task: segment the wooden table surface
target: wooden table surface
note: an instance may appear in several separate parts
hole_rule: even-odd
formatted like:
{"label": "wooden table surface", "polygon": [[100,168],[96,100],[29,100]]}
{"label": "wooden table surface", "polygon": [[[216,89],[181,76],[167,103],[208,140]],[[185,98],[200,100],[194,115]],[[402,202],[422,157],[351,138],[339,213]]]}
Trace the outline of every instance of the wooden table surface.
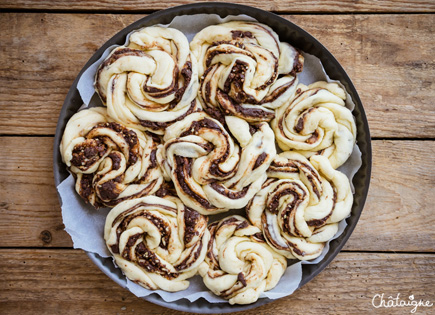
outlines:
{"label": "wooden table surface", "polygon": [[[330,50],[346,70],[356,86],[367,113],[373,141],[373,168],[369,197],[357,227],[343,250],[320,275],[292,295],[250,311],[245,314],[295,314],[362,313],[409,314],[413,307],[373,308],[371,299],[378,293],[406,300],[412,294],[415,300],[435,302],[435,177],[433,173],[435,169],[435,4],[433,0],[289,1],[280,0],[266,1],[241,0],[237,3],[254,6],[280,14],[308,31]],[[187,3],[183,0],[158,1],[73,0],[0,0],[0,250],[0,314],[68,314],[119,313],[174,314],[178,312],[148,303],[121,288],[98,269],[81,250],[73,250],[71,238],[64,230],[52,172],[53,139],[58,116],[68,90],[83,65],[101,45],[122,28],[156,10]],[[417,314],[435,313],[434,307],[418,307]]]}

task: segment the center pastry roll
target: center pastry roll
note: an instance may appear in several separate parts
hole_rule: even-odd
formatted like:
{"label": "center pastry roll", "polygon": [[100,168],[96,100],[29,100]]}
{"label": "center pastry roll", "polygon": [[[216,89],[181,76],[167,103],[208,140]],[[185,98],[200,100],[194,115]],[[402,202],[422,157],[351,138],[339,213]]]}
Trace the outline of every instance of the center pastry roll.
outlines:
{"label": "center pastry roll", "polygon": [[199,273],[203,278],[204,284],[215,294],[229,300],[229,304],[248,304],[256,302],[261,294],[274,288],[286,270],[287,262],[285,258],[270,248],[263,237],[260,229],[252,225],[244,218],[236,214],[210,224],[208,228],[211,235],[205,260],[199,267]]}
{"label": "center pastry roll", "polygon": [[191,51],[198,61],[198,74],[201,79],[199,95],[204,108],[209,114],[222,121],[223,115],[234,115],[249,122],[270,121],[274,116],[274,109],[280,107],[287,99],[293,95],[297,84],[296,74],[302,71],[304,59],[300,52],[287,43],[280,42],[277,34],[269,27],[263,24],[254,22],[234,21],[226,23],[209,26],[197,33],[190,44]]}
{"label": "center pastry roll", "polygon": [[121,203],[111,210],[106,219],[104,237],[108,248],[112,254],[116,263],[129,279],[146,288],[152,290],[160,289],[171,292],[179,291],[187,289],[189,285],[188,279],[194,276],[205,257],[210,236],[207,226],[208,218],[185,206],[177,197],[167,196],[163,198],[152,196],[148,196]]}
{"label": "center pastry roll", "polygon": [[[259,123],[251,126],[245,121],[235,117],[226,117],[231,127],[231,133],[220,122],[203,112],[199,112],[190,115],[167,128],[164,137],[164,144],[159,147],[157,157],[167,179],[173,181],[179,198],[189,207],[205,215],[214,214],[232,209],[238,209],[243,208],[259,189],[266,179],[266,171],[276,153],[273,132],[267,123]],[[236,140],[230,135],[234,135]]]}
{"label": "center pastry roll", "polygon": [[162,135],[167,126],[193,112],[199,109],[195,100],[198,89],[198,80],[196,59],[191,56],[188,41],[184,34],[176,29],[153,26],[144,28],[134,32],[130,35],[128,45],[115,48],[98,68],[95,79],[94,86],[102,101],[107,106],[109,115],[115,120],[128,126]]}
{"label": "center pastry roll", "polygon": [[262,230],[267,241],[276,251],[290,259],[311,260],[320,256],[325,245],[338,231],[338,223],[350,215],[353,199],[349,180],[345,174],[333,169],[327,157],[317,155],[313,156],[309,160],[300,154],[293,152],[285,152],[278,155],[271,164],[267,173],[269,177],[261,189],[250,202],[246,208],[247,215],[251,223]]}

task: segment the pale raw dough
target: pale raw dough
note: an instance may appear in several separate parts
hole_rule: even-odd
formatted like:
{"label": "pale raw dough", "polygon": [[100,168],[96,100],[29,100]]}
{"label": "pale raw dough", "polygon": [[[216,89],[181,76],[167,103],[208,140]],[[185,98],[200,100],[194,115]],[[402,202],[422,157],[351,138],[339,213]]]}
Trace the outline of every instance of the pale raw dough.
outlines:
{"label": "pale raw dough", "polygon": [[268,179],[261,189],[247,206],[247,215],[252,224],[262,230],[267,241],[276,251],[290,259],[311,260],[317,257],[321,254],[326,242],[330,240],[336,233],[338,229],[338,223],[350,214],[353,198],[348,178],[342,173],[333,169],[328,159],[324,156],[314,155],[309,160],[297,152],[285,152],[278,155],[272,163],[268,171]]}
{"label": "pale raw dough", "polygon": [[209,227],[211,237],[206,258],[199,268],[199,273],[203,278],[204,284],[215,294],[229,300],[229,304],[248,304],[256,302],[262,292],[270,290],[274,288],[286,270],[287,262],[285,258],[271,249],[262,237],[261,230],[249,224],[245,218],[237,215],[233,215],[213,223]]}
{"label": "pale raw dough", "polygon": [[164,129],[171,123],[180,119],[190,113],[198,110],[199,106],[195,101],[198,89],[197,60],[191,56],[187,39],[183,33],[175,29],[154,26],[141,29],[131,34],[128,45],[115,48],[100,66],[95,77],[95,88],[103,103],[107,106],[109,115],[115,120],[127,126],[160,134],[164,134]]}
{"label": "pale raw dough", "polygon": [[297,83],[296,73],[302,71],[303,63],[303,56],[289,44],[280,42],[277,34],[269,27],[261,23],[237,21],[214,25],[205,28],[195,35],[190,45],[193,55],[198,59],[198,74],[201,78],[199,97],[202,105],[209,114],[218,116],[220,111],[227,115],[233,115],[244,119],[249,122],[270,121],[274,115],[274,109],[281,106],[294,94]]}
{"label": "pale raw dough", "polygon": [[105,226],[104,239],[117,264],[129,279],[150,290],[160,289],[171,292],[185,290],[189,285],[188,279],[196,274],[199,266],[204,261],[210,236],[207,226],[208,219],[195,211],[185,207],[178,198],[167,196],[163,198],[151,196],[141,198],[122,202],[112,209],[107,216]]}
{"label": "pale raw dough", "polygon": [[300,84],[297,89],[295,96],[287,101],[287,103],[275,111],[276,116],[271,125],[275,133],[277,142],[283,151],[294,150],[308,157],[319,154],[328,157],[334,170],[342,165],[350,156],[354,147],[356,140],[356,127],[353,115],[349,109],[345,107],[346,92],[336,83],[331,83],[320,81],[307,86]]}
{"label": "pale raw dough", "polygon": [[105,206],[113,206],[126,199],[136,198],[155,193],[161,186],[163,182],[162,173],[156,159],[157,145],[151,137],[137,130],[125,127],[112,121],[108,115],[106,108],[91,108],[80,111],[71,117],[66,126],[60,146],[60,150],[63,161],[76,178],[76,191],[83,198],[97,208]]}
{"label": "pale raw dough", "polygon": [[[259,123],[243,146],[238,145],[220,122],[201,112],[192,114],[167,128],[164,137],[164,144],[159,147],[157,156],[167,179],[172,179],[178,195],[185,204],[203,214],[214,214],[232,209],[238,209],[243,208],[259,189],[266,179],[266,171],[276,153],[273,132],[267,123]],[[246,128],[240,128],[244,138],[246,138]],[[232,128],[236,134],[238,128]]]}

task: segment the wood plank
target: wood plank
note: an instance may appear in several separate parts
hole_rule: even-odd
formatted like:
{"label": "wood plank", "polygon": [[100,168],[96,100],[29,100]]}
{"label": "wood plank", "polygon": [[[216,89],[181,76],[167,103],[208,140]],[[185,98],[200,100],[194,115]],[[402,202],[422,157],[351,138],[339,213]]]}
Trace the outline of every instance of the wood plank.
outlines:
{"label": "wood plank", "polygon": [[[371,186],[367,203],[357,227],[345,248],[346,250],[371,251],[401,251],[434,252],[435,233],[433,228],[435,221],[433,214],[435,179],[430,170],[435,169],[435,161],[432,156],[435,151],[435,141],[373,141],[374,160]],[[72,246],[70,238],[63,229],[60,209],[53,181],[52,164],[52,138],[26,137],[0,137],[0,160],[4,161],[0,167],[0,215],[4,223],[0,225],[0,247],[13,247],[52,246],[57,247]]]}
{"label": "wood plank", "polygon": [[0,216],[5,224],[0,224],[0,247],[5,246],[13,247],[18,246],[26,247],[33,246],[52,246],[57,247],[72,246],[72,242],[69,236],[64,230],[60,207],[56,190],[54,186],[52,150],[53,146],[53,138],[9,137],[0,137],[0,157],[3,162],[0,167]]}
{"label": "wood plank", "polygon": [[359,221],[351,237],[344,248],[346,250],[395,251],[420,251],[435,252],[435,232],[431,231],[435,223],[434,213],[435,195],[435,177],[431,170],[435,169],[435,161],[433,157],[435,150],[435,141],[381,141],[372,141],[373,157],[371,183],[367,201]]}
{"label": "wood plank", "polygon": [[[435,113],[433,105],[435,99],[434,76],[435,58],[435,45],[432,35],[435,31],[435,15],[298,15],[286,17],[305,29],[321,41],[343,65],[356,85],[368,115],[372,136],[377,137],[424,138],[435,137]],[[0,134],[54,134],[58,116],[67,92],[75,77],[94,51],[115,33],[143,15],[94,14],[48,14],[38,13],[28,14],[2,13],[0,17],[0,60],[7,60],[0,67]]]}
{"label": "wood plank", "polygon": [[[321,1],[309,0],[289,1],[280,0],[259,2],[252,0],[239,0],[231,2],[256,7],[267,11],[284,12],[391,12],[433,12],[435,9],[435,5],[433,1],[425,0],[403,0],[399,1],[389,0],[364,0],[360,1],[348,0],[325,0]],[[68,1],[66,0],[57,0],[53,1],[47,0],[38,1],[28,0],[0,0],[0,9],[20,10],[24,9],[29,10],[42,10],[46,11],[57,10],[68,11],[72,10],[89,11],[97,11],[101,10],[110,11],[127,11],[138,12],[151,11],[169,8],[175,6],[192,3],[196,1],[177,0],[167,1],[166,2],[154,0],[145,1],[133,0],[129,0],[120,2],[113,0],[94,0],[90,2],[83,0]],[[211,0],[203,0],[200,2],[211,2]],[[219,3],[224,1],[218,0]]]}
{"label": "wood plank", "polygon": [[[0,254],[0,312],[7,314],[13,313],[26,314],[58,313],[63,314],[99,314],[130,313],[163,314],[179,314],[177,312],[152,304],[135,296],[119,286],[99,270],[81,251],[67,250],[33,250],[1,249]],[[242,314],[270,314],[271,310],[276,314],[342,314],[355,313],[404,314],[411,311],[413,307],[380,308],[376,309],[372,306],[372,300],[375,294],[385,294],[385,298],[399,294],[401,299],[408,300],[409,295],[414,295],[414,300],[434,301],[435,293],[433,289],[435,261],[433,254],[380,254],[358,253],[341,253],[321,274],[292,295],[246,312]],[[429,314],[433,307],[418,307],[417,314]]]}

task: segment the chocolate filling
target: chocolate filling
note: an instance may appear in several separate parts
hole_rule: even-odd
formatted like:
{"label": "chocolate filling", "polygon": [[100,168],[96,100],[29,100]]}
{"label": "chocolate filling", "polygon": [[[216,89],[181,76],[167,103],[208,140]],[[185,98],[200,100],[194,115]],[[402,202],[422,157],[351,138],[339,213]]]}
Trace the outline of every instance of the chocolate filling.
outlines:
{"label": "chocolate filling", "polygon": [[241,54],[245,55],[249,57],[254,58],[253,54],[246,50],[242,50],[238,49],[237,50],[230,48],[232,47],[217,46],[213,46],[212,50],[210,52],[210,48],[207,52],[207,57],[205,61],[206,68],[210,67],[211,64],[214,57],[221,54],[230,54],[234,53]]}
{"label": "chocolate filling", "polygon": [[184,80],[184,82],[183,86],[176,91],[175,98],[170,104],[169,109],[172,109],[179,103],[183,96],[186,90],[189,85],[192,78],[192,65],[191,61],[187,61],[184,65],[180,73]]}
{"label": "chocolate filling", "polygon": [[102,201],[108,200],[108,201],[116,199],[122,191],[122,185],[118,185],[121,180],[120,176],[118,176],[118,177],[112,180],[105,182],[97,187],[98,190],[98,194]]}
{"label": "chocolate filling", "polygon": [[249,185],[245,187],[240,191],[232,191],[220,184],[216,183],[213,183],[209,184],[215,191],[224,196],[230,199],[239,199],[244,197],[248,191],[250,186],[251,185]]}
{"label": "chocolate filling", "polygon": [[81,180],[80,183],[80,193],[79,191],[80,196],[86,200],[87,201],[89,201],[89,197],[94,193],[94,190],[92,185],[93,175],[91,174],[82,174]]}
{"label": "chocolate filling", "polygon": [[196,247],[194,252],[190,255],[185,258],[181,263],[176,266],[174,266],[177,271],[182,271],[188,268],[194,263],[196,262],[201,252],[203,244],[201,240]]}
{"label": "chocolate filling", "polygon": [[162,198],[166,196],[177,196],[175,188],[172,181],[168,182],[164,182],[160,188],[159,188],[155,194],[157,196]]}
{"label": "chocolate filling", "polygon": [[303,69],[304,59],[301,53],[298,49],[296,49],[297,53],[295,56],[294,61],[293,68],[291,72],[290,71],[290,75],[296,76],[296,74],[302,72]]}
{"label": "chocolate filling", "polygon": [[104,143],[99,139],[86,139],[85,141],[75,146],[72,152],[72,158],[70,162],[74,166],[82,170],[86,170],[100,159],[107,153],[107,149]]}
{"label": "chocolate filling", "polygon": [[244,272],[240,272],[238,275],[237,280],[242,283],[242,284],[245,288],[247,285],[247,283],[243,273]]}
{"label": "chocolate filling", "polygon": [[190,107],[187,112],[182,115],[171,121],[163,122],[157,122],[144,120],[140,120],[140,124],[143,126],[152,130],[162,130],[169,126],[170,125],[184,118],[188,115],[196,111],[197,111],[196,102],[195,98],[191,103]]}
{"label": "chocolate filling", "polygon": [[254,38],[253,34],[249,31],[232,30],[231,32],[232,36],[233,39],[242,38]]}
{"label": "chocolate filling", "polygon": [[201,227],[202,224],[205,228],[206,226],[208,221],[208,217],[205,217],[196,211],[187,207],[185,207],[184,216],[185,229],[184,236],[184,242],[185,244],[189,244],[195,236],[200,236],[204,231]]}
{"label": "chocolate filling", "polygon": [[260,106],[262,104],[269,103],[274,101],[287,91],[291,86],[293,86],[296,80],[296,76],[293,80],[285,84],[284,84],[276,89],[270,94],[265,97],[260,103],[259,101]]}
{"label": "chocolate filling", "polygon": [[137,264],[144,268],[147,272],[159,274],[169,280],[174,279],[178,277],[178,273],[171,273],[165,266],[161,264],[160,260],[156,254],[147,248],[145,244],[141,242],[136,246],[135,250],[137,258]]}
{"label": "chocolate filling", "polygon": [[299,168],[297,164],[293,161],[291,160],[285,163],[279,162],[275,160],[274,160],[269,167],[268,171],[271,172],[280,172],[291,173],[295,173],[299,172]]}
{"label": "chocolate filling", "polygon": [[219,103],[223,109],[225,114],[232,114],[238,117],[243,118],[248,121],[269,121],[274,118],[275,115],[274,112],[267,111],[261,107],[255,108],[249,107],[245,107],[241,105],[234,102],[226,93],[219,89],[218,88],[217,94],[217,98]]}
{"label": "chocolate filling", "polygon": [[204,208],[208,210],[213,210],[218,209],[211,204],[208,200],[203,198],[192,191],[188,184],[186,182],[186,178],[191,178],[191,168],[192,160],[188,158],[177,156],[175,156],[175,168],[176,180],[178,185],[182,191],[193,199],[197,202]]}
{"label": "chocolate filling", "polygon": [[265,161],[268,156],[268,154],[264,152],[262,153],[258,156],[252,169],[253,170],[254,170],[262,165],[263,165],[264,160]]}

